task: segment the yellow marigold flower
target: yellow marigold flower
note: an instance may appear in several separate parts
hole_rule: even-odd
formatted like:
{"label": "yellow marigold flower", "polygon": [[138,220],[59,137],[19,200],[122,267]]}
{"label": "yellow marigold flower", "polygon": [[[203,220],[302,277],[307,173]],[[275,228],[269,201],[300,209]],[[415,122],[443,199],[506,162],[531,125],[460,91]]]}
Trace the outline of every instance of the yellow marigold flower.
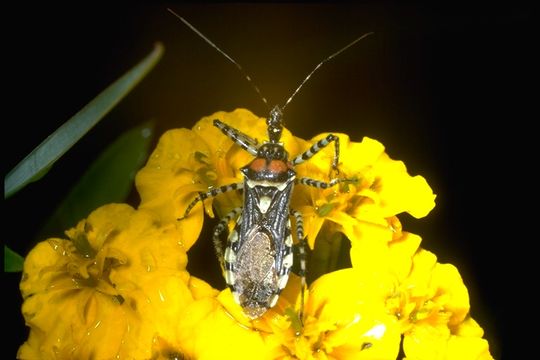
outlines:
{"label": "yellow marigold flower", "polygon": [[[331,168],[335,148],[329,145],[309,161],[296,167],[297,176],[327,181],[337,177],[351,180],[326,190],[298,185],[290,206],[301,211],[310,247],[315,249],[311,263],[318,263],[317,256],[330,257],[333,244],[339,244],[344,234],[351,243],[351,268],[335,271],[314,271],[319,277],[302,293],[300,278],[292,274],[276,305],[258,319],[248,319],[228,289],[219,291],[186,272],[187,252],[197,239],[203,224],[203,207],[199,203],[188,218],[182,218],[196,194],[220,186],[243,181],[240,169],[253,159],[212,124],[217,118],[262,143],[268,136],[265,121],[246,110],[238,109],[231,113],[219,112],[200,120],[193,128],[172,130],[165,133],[143,169],[137,174],[136,185],[142,198],[138,211],[126,205],[112,204],[99,209],[66,233],[68,239],[51,239],[36,246],[27,257],[21,289],[24,298],[23,313],[31,330],[28,340],[19,350],[18,358],[96,358],[161,359],[176,358],[217,359],[396,359],[401,345],[408,359],[491,359],[481,327],[470,317],[468,292],[456,268],[449,264],[439,264],[434,254],[420,248],[421,237],[402,230],[397,214],[406,212],[416,217],[425,216],[434,206],[435,195],[423,177],[409,175],[404,164],[388,157],[382,144],[368,137],[356,143],[340,133],[340,162],[338,172]],[[205,209],[211,217],[215,208],[220,218],[241,204],[241,195],[233,191],[205,201]],[[309,141],[296,138],[283,128],[282,141],[291,159],[327,135],[322,133]]]}
{"label": "yellow marigold flower", "polygon": [[39,243],[28,255],[25,261],[23,279],[20,286],[24,301],[22,310],[27,324],[31,329],[28,341],[20,347],[18,357],[22,359],[68,359],[151,358],[155,341],[162,338],[175,343],[179,316],[184,306],[193,301],[190,276],[184,269],[187,262],[186,251],[178,234],[172,226],[160,226],[157,217],[145,211],[137,211],[126,205],[112,204],[98,209],[74,228],[66,232],[69,239],[52,239]]}
{"label": "yellow marigold flower", "polygon": [[[353,267],[364,273],[370,273],[373,278],[386,273],[385,281],[379,282],[387,288],[385,301],[388,312],[394,314],[400,323],[401,331],[404,335],[403,346],[407,359],[491,359],[487,341],[482,339],[483,331],[469,315],[470,306],[468,292],[457,270],[452,264],[438,264],[435,254],[417,247],[421,241],[418,236],[404,232],[402,237],[389,243],[386,252],[382,246],[376,247],[379,251],[378,262],[371,262],[366,266],[365,262],[369,260],[369,255],[362,256],[359,252],[372,250],[365,246],[361,248],[353,245],[351,252]],[[402,262],[398,267],[394,264],[398,262]]]}
{"label": "yellow marigold flower", "polygon": [[[234,338],[254,347],[245,354],[255,353],[272,358],[396,358],[401,334],[405,335],[404,345],[408,358],[424,358],[418,349],[430,354],[449,356],[469,351],[490,357],[481,329],[469,316],[468,293],[456,269],[450,265],[437,264],[435,256],[420,248],[420,236],[402,231],[397,215],[405,211],[417,218],[427,215],[435,205],[435,196],[423,176],[410,176],[403,162],[390,159],[381,143],[366,137],[360,142],[353,142],[345,134],[336,134],[340,140],[340,156],[339,173],[331,168],[335,147],[328,146],[310,160],[296,167],[297,176],[329,181],[336,177],[352,180],[326,190],[305,186],[297,186],[290,205],[303,213],[305,231],[310,247],[314,249],[316,238],[319,249],[342,233],[352,242],[351,259],[353,268],[324,275],[313,283],[306,295],[303,323],[294,315],[300,312],[300,288],[293,275],[275,307],[256,320],[246,318],[228,290],[222,291],[216,299],[210,296],[188,304],[188,319],[179,331],[187,346],[186,355],[211,358],[215,353],[203,350],[209,343],[222,341],[221,334],[234,333]],[[142,200],[141,207],[156,212],[164,224],[173,223],[181,232],[200,233],[202,208],[199,204],[192,210],[197,214],[178,222],[197,192],[243,181],[239,169],[252,161],[252,156],[241,149],[212,124],[216,118],[262,143],[268,137],[264,120],[241,108],[230,113],[219,112],[200,120],[192,130],[172,130],[164,134],[145,168],[138,174],[137,184]],[[205,200],[206,211],[213,217],[212,206],[222,216],[241,204],[241,197],[236,191]],[[285,128],[281,140],[291,159],[328,134],[321,134],[308,141],[295,138]],[[437,342],[428,340],[426,333],[433,334],[431,328],[438,332]],[[220,351],[234,347],[228,341]]]}

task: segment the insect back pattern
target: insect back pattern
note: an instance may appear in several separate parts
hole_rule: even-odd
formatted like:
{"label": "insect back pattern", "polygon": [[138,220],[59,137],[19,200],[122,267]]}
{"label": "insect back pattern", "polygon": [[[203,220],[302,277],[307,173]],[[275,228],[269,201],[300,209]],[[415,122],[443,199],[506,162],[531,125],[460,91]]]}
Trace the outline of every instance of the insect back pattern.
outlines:
{"label": "insect back pattern", "polygon": [[[195,205],[210,197],[214,197],[229,191],[243,191],[243,203],[222,218],[214,229],[213,240],[216,253],[221,265],[226,283],[230,288],[235,300],[242,308],[245,315],[252,319],[258,318],[277,303],[280,293],[286,286],[293,263],[293,242],[290,216],[295,217],[295,229],[298,242],[298,261],[302,287],[302,305],[305,285],[306,261],[306,241],[304,237],[302,213],[290,208],[290,200],[295,184],[325,189],[340,183],[354,181],[349,179],[335,178],[328,182],[304,177],[296,178],[295,167],[313,157],[322,149],[333,142],[335,150],[332,165],[333,173],[338,175],[339,153],[339,138],[331,133],[311,146],[308,150],[291,158],[280,141],[283,128],[282,114],[285,108],[303,85],[320,66],[369,34],[365,34],[328,57],[316,66],[282,106],[277,105],[272,108],[266,121],[268,139],[261,142],[216,119],[213,124],[235,143],[255,158],[240,170],[244,178],[242,182],[226,185],[201,193],[188,205],[182,218],[187,217]],[[236,66],[259,94],[259,90],[245,73],[240,65],[183,18],[169,9],[179,19]],[[224,247],[221,235],[228,228],[228,224],[236,219],[236,225],[229,235]],[[260,95],[263,102],[267,104],[266,99]]]}

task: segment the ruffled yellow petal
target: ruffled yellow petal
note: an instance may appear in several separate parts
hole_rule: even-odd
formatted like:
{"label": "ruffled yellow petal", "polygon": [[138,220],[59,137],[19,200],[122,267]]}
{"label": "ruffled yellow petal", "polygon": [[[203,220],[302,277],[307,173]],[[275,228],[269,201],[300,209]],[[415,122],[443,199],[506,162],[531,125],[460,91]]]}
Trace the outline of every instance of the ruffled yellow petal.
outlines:
{"label": "ruffled yellow petal", "polygon": [[241,131],[250,137],[254,141],[258,139],[259,145],[263,139],[267,139],[267,129],[265,119],[256,116],[248,110],[244,109],[237,109],[232,112],[219,111],[209,116],[204,117],[195,124],[193,131],[206,140],[210,149],[212,154],[216,154],[217,157],[223,157],[230,151],[233,146],[235,147],[234,155],[238,156],[241,154],[245,155],[244,159],[245,163],[235,164],[239,167],[234,168],[230,165],[230,172],[232,173],[249,162],[250,156],[247,152],[235,146],[233,141],[212,124],[217,119],[233,128]]}
{"label": "ruffled yellow petal", "polygon": [[352,246],[350,251],[351,261],[355,269],[367,273],[386,273],[392,265],[388,243],[392,240],[393,236],[392,231],[388,227],[384,227],[376,224],[364,223],[355,219],[347,221],[343,227],[343,232],[351,241]]}
{"label": "ruffled yellow petal", "polygon": [[408,360],[470,360],[483,360],[494,359],[489,352],[487,340],[477,337],[467,337],[452,335],[447,331],[437,327],[426,326],[416,327],[404,338],[403,345],[404,351]]}
{"label": "ruffled yellow petal", "polygon": [[487,340],[480,338],[474,338],[451,336],[448,342],[447,359],[464,360],[470,359],[473,360],[492,360],[493,358],[490,353]]}
{"label": "ruffled yellow petal", "polygon": [[440,307],[452,314],[447,322],[449,327],[455,326],[462,322],[468,314],[470,306],[468,292],[456,267],[450,264],[438,264],[433,270],[430,293],[428,296],[434,300]]}
{"label": "ruffled yellow petal", "polygon": [[404,279],[400,280],[400,284],[387,299],[387,308],[401,320],[404,333],[403,349],[408,359],[491,359],[486,339],[482,339],[483,331],[468,315],[469,309],[469,299],[467,290],[457,270],[453,265],[437,263],[435,255],[425,250],[420,250],[414,255],[410,274]]}
{"label": "ruffled yellow petal", "polygon": [[23,314],[31,332],[29,339],[20,349],[18,357],[31,359],[33,353],[42,353],[44,359],[69,358],[87,359],[94,358],[151,358],[154,341],[159,337],[175,342],[179,316],[184,306],[193,300],[189,284],[189,274],[184,270],[187,263],[186,251],[175,227],[156,227],[159,222],[157,215],[143,211],[137,211],[126,205],[112,204],[98,209],[74,228],[66,232],[71,240],[53,239],[39,244],[27,255],[21,289],[24,299]]}
{"label": "ruffled yellow petal", "polygon": [[406,212],[417,218],[424,217],[432,210],[435,205],[435,196],[424,178],[418,175],[413,177],[409,175],[403,162],[392,160],[388,155],[383,154],[378,160],[373,170],[376,178],[379,182],[374,185],[379,189],[380,204],[388,216]]}
{"label": "ruffled yellow petal", "polygon": [[424,298],[429,292],[430,281],[433,269],[434,269],[437,263],[437,259],[434,254],[424,249],[420,249],[413,258],[413,267],[411,272],[407,278],[403,283],[405,288],[409,291],[411,297],[416,298]]}
{"label": "ruffled yellow petal", "polygon": [[481,337],[484,335],[484,331],[480,326],[473,318],[469,316],[462,322],[456,326],[452,329],[452,333],[459,336],[470,337]]}
{"label": "ruffled yellow petal", "polygon": [[136,342],[129,341],[133,336],[137,336],[138,329],[135,325],[139,322],[127,308],[119,304],[115,299],[97,292],[81,290],[74,293],[59,294],[55,292],[34,295],[26,300],[23,306],[23,310],[27,323],[31,328],[29,340],[20,347],[17,357],[21,359],[87,359],[98,358],[105,359],[117,357],[144,356],[145,353]]}
{"label": "ruffled yellow petal", "polygon": [[449,338],[450,334],[448,329],[429,326],[414,327],[408,335],[404,337],[403,346],[404,351],[408,360],[414,359],[417,360],[426,359],[440,360],[445,359],[447,339]]}
{"label": "ruffled yellow petal", "polygon": [[[328,182],[331,178],[338,177],[351,180],[349,182],[324,190],[299,186],[292,199],[292,207],[302,209],[307,213],[305,221],[309,236],[308,241],[311,246],[323,221],[328,220],[343,226],[345,231],[351,232],[350,227],[359,227],[341,214],[346,214],[361,222],[360,227],[380,226],[392,230],[390,220],[399,213],[408,212],[416,217],[425,216],[434,206],[435,196],[424,178],[420,176],[410,177],[402,161],[392,160],[384,151],[384,146],[375,140],[365,137],[361,143],[351,142],[347,135],[338,134],[340,141],[340,158],[339,173],[331,169],[335,148],[330,144],[308,162],[297,167],[299,177],[305,176]],[[319,134],[306,144],[305,149],[328,134]],[[356,236],[366,236],[362,232],[372,232],[371,228],[363,230],[355,230]]]}
{"label": "ruffled yellow petal", "polygon": [[381,279],[376,280],[362,276],[357,270],[347,269],[324,275],[314,282],[307,293],[306,303],[304,309],[303,326],[296,320],[297,312],[288,312],[292,305],[287,306],[281,298],[278,304],[281,308],[282,316],[275,315],[265,316],[272,333],[268,334],[262,333],[268,346],[274,348],[275,358],[326,359],[395,359],[399,350],[400,338],[399,328],[396,318],[388,314],[381,300],[386,292],[385,286],[381,286]]}
{"label": "ruffled yellow petal", "polygon": [[[392,160],[384,151],[384,146],[375,140],[365,137],[361,143],[351,142],[348,136],[343,134],[337,134],[340,139],[340,169],[346,178],[352,178],[357,180],[358,190],[371,190],[371,192],[363,194],[373,199],[383,212],[383,217],[389,217],[403,212],[407,212],[416,217],[424,217],[435,205],[434,201],[435,196],[424,178],[420,176],[410,177],[403,162]],[[322,155],[317,154],[310,162],[312,167],[317,166],[321,174],[329,174],[328,170],[333,158],[334,150],[332,146],[328,146],[321,151]],[[328,134],[320,134],[310,141],[314,143]]]}
{"label": "ruffled yellow petal", "polygon": [[188,205],[195,197],[197,191],[206,191],[209,179],[215,181],[216,176],[211,167],[205,161],[210,155],[210,151],[203,139],[188,129],[176,129],[167,132],[161,136],[156,148],[150,156],[145,166],[136,174],[136,186],[141,198],[140,208],[153,212],[159,216],[159,222],[166,224],[174,224],[184,240],[187,250],[195,242],[201,230],[203,221],[202,210],[200,206],[193,209],[192,214],[181,222],[177,220],[183,216]]}
{"label": "ruffled yellow petal", "polygon": [[[224,296],[220,295],[217,299],[213,297],[204,297],[191,303],[186,307],[181,315],[179,325],[179,342],[182,346],[185,354],[191,358],[204,359],[254,359],[272,359],[270,351],[265,345],[258,332],[238,322],[221,304],[225,303],[231,306],[235,306],[231,296]],[[241,312],[236,315],[241,315]]]}
{"label": "ruffled yellow petal", "polygon": [[418,235],[407,232],[403,232],[400,237],[394,240],[388,244],[389,248],[389,272],[395,276],[399,282],[403,282],[410,272],[413,265],[413,256],[418,250],[422,239]]}

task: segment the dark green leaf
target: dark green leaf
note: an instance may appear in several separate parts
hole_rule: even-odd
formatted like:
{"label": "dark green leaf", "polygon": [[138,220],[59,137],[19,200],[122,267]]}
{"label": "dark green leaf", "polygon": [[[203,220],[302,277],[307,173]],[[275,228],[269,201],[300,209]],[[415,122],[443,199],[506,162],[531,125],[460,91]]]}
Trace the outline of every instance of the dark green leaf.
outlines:
{"label": "dark green leaf", "polygon": [[84,218],[92,211],[98,207],[108,203],[124,201],[132,189],[135,173],[143,164],[148,154],[153,132],[151,123],[147,123],[132,129],[122,135],[112,144],[103,151],[98,158],[94,161],[55,211],[40,233],[40,238],[53,235],[59,235],[64,230],[76,225],[78,221]]}
{"label": "dark green leaf", "polygon": [[18,272],[22,271],[23,267],[24,259],[23,257],[12,250],[8,247],[4,245],[4,272]]}
{"label": "dark green leaf", "polygon": [[163,53],[163,47],[160,43],[156,45],[153,51],[137,65],[108,87],[76,114],[48,137],[7,174],[4,184],[4,197],[8,198],[29,183],[37,180],[66,152],[87,132],[117,104],[155,65]]}

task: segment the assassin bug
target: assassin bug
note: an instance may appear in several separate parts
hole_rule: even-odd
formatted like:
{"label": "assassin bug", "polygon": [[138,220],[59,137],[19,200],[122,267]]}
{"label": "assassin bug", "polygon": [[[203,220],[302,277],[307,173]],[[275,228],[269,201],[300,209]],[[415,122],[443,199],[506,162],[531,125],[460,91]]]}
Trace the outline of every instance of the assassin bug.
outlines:
{"label": "assassin bug", "polygon": [[[300,184],[325,189],[341,183],[355,181],[350,179],[335,178],[328,182],[307,178],[297,178],[294,167],[310,159],[330,143],[334,143],[335,151],[331,168],[339,175],[339,138],[331,133],[314,144],[306,151],[290,159],[288,154],[280,140],[283,127],[282,120],[282,112],[303,85],[320,66],[372,33],[367,33],[342,48],[318,64],[308,75],[283,105],[273,107],[266,122],[268,135],[268,140],[259,145],[256,140],[216,119],[213,124],[235,143],[255,157],[250,163],[240,169],[244,177],[243,182],[222,186],[200,194],[189,204],[180,220],[186,217],[197,203],[226,192],[238,190],[243,190],[243,206],[234,209],[220,220],[214,230],[213,237],[214,246],[223,271],[226,282],[231,290],[236,302],[241,306],[246,316],[255,320],[276,304],[280,293],[286,287],[293,262],[293,245],[290,216],[295,218],[299,260],[299,274],[302,280],[302,305],[306,268],[306,242],[304,238],[302,214],[289,206],[294,184]],[[240,65],[181,16],[170,9],[168,10],[210,45],[223,55],[239,69],[267,105],[266,100]],[[229,234],[224,251],[220,236],[232,220],[236,220],[235,229]]]}

